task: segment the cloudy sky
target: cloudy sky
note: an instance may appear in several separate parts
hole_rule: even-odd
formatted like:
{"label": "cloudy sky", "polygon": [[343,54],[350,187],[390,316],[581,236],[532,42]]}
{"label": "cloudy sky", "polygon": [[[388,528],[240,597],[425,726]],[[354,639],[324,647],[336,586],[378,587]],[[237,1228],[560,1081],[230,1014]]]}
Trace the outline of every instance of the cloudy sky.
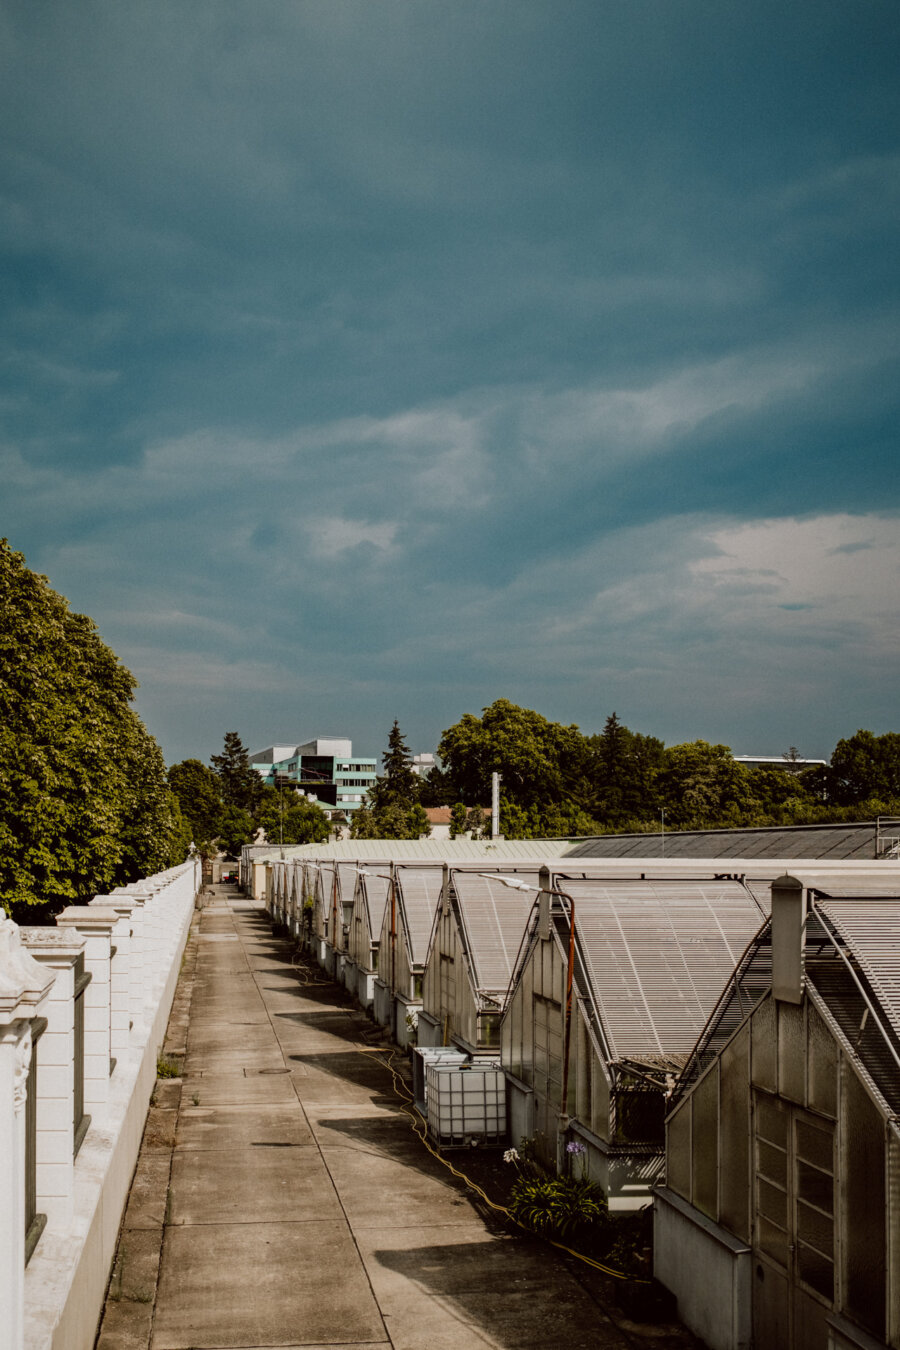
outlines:
{"label": "cloudy sky", "polygon": [[0,308],[0,530],[100,631],[141,682],[137,708],[171,760],[214,753],[232,728],[252,747],[333,732],[352,735],[358,753],[379,754],[395,716],[415,750],[433,748],[445,726],[503,696],[594,732],[609,713],[670,743],[704,736],[742,752],[828,755],[840,735],[898,729],[900,146],[900,10],[894,0],[754,0],[241,0],[3,0],[0,4],[0,226],[5,300]]}

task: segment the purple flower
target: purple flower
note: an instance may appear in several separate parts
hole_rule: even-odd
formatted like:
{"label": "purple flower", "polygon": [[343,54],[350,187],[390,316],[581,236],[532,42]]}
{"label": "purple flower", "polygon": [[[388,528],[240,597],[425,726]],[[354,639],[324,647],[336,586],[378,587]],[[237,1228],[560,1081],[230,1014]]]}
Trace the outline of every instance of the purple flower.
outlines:
{"label": "purple flower", "polygon": [[566,1147],[567,1154],[580,1155],[586,1153],[586,1146],[579,1141],[573,1140],[568,1143]]}

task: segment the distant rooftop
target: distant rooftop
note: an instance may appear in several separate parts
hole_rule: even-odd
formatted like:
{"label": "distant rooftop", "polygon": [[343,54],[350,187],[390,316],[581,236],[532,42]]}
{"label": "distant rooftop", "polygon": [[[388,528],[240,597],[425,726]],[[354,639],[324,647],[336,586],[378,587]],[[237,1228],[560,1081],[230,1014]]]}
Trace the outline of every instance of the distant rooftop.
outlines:
{"label": "distant rooftop", "polygon": [[568,856],[581,858],[626,857],[657,858],[698,858],[873,859],[880,855],[878,822],[866,822],[784,827],[766,827],[694,831],[660,831],[651,833],[613,834],[583,840],[573,845]]}
{"label": "distant rooftop", "polygon": [[783,754],[774,756],[768,755],[733,755],[734,761],[748,768],[761,767],[777,767],[789,772],[795,773],[811,767],[822,767],[826,765],[827,761],[823,759],[798,757],[789,758]]}

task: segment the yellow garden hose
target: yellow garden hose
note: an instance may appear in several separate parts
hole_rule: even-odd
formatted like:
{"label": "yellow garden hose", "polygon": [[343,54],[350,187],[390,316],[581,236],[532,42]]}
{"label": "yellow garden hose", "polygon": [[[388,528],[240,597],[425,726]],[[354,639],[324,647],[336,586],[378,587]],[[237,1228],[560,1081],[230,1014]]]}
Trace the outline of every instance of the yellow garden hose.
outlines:
{"label": "yellow garden hose", "polygon": [[[394,1081],[395,1091],[401,1102],[401,1110],[410,1117],[413,1131],[424,1145],[427,1151],[480,1198],[490,1209],[501,1214],[532,1236],[536,1235],[533,1230],[524,1225],[505,1207],[491,1200],[482,1188],[433,1147],[428,1139],[424,1120],[414,1103],[413,1096],[392,1063],[396,1051],[388,1047],[368,1047],[357,1051],[362,1054],[376,1054],[389,1057],[379,1061],[389,1070]],[[543,1237],[550,1245],[610,1277],[620,1280],[649,1285],[652,1281],[616,1270],[551,1238]]]}

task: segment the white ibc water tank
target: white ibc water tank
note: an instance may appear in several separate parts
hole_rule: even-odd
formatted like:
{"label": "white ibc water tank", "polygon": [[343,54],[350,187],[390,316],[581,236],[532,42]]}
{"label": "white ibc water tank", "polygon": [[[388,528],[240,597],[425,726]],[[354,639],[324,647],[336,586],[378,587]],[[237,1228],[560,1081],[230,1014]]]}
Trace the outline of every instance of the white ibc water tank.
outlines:
{"label": "white ibc water tank", "polygon": [[446,1147],[458,1147],[481,1144],[501,1145],[506,1139],[505,1075],[498,1064],[476,1062],[463,1065],[437,1063],[426,1066],[428,1132],[434,1141]]}
{"label": "white ibc water tank", "polygon": [[414,1098],[417,1105],[424,1111],[427,1101],[427,1089],[426,1073],[427,1065],[441,1063],[451,1065],[463,1065],[470,1057],[457,1047],[444,1046],[434,1047],[417,1047],[413,1051],[412,1062]]}

